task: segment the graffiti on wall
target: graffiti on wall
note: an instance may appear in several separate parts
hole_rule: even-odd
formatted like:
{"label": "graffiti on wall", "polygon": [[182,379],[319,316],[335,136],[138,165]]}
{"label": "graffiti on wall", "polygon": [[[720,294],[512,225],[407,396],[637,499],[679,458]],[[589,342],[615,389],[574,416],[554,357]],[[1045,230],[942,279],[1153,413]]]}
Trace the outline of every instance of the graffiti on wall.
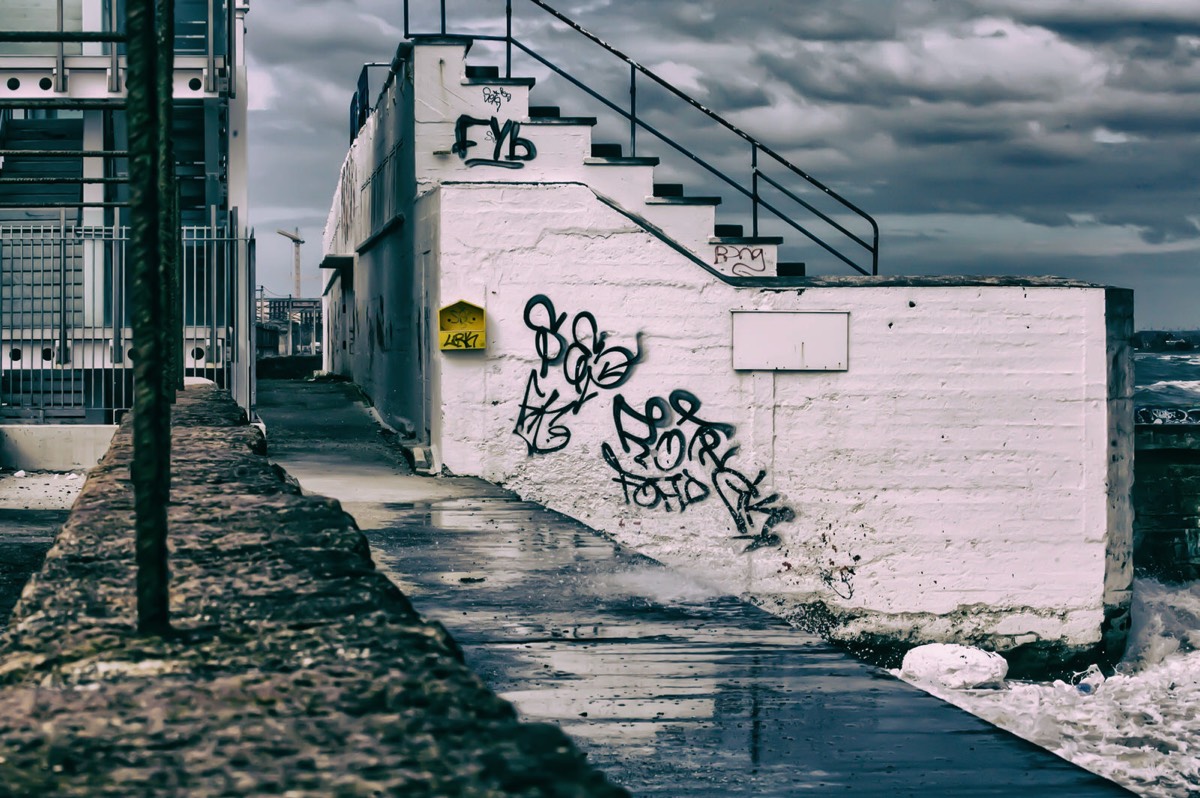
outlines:
{"label": "graffiti on wall", "polygon": [[[455,125],[455,141],[450,152],[460,156],[468,167],[491,166],[513,169],[523,168],[525,162],[535,159],[538,153],[533,142],[520,136],[521,123],[510,119],[501,123],[496,116],[484,119],[464,114],[459,117]],[[470,149],[479,146],[479,142],[469,138],[473,128],[485,128],[484,139],[492,144],[491,158],[468,157]]]}
{"label": "graffiti on wall", "polygon": [[[655,395],[638,407],[615,390],[627,382],[642,358],[640,335],[634,349],[609,345],[606,333],[600,332],[594,314],[582,310],[568,322],[568,314],[558,312],[549,297],[538,294],[526,302],[524,324],[532,331],[538,361],[528,376],[514,431],[526,444],[529,455],[553,453],[566,447],[572,438],[568,420],[603,392],[611,392],[615,443],[603,442],[600,452],[606,464],[617,474],[612,480],[620,486],[626,503],[649,509],[684,512],[689,506],[718,497],[731,517],[736,531],[735,539],[749,540],[745,552],[781,543],[773,528],[796,517],[792,509],[782,504],[778,493],[764,494],[765,469],[750,476],[732,464],[739,448],[733,443],[734,425],[705,418],[700,397],[684,389],[675,389],[665,398]],[[551,378],[562,387],[551,387]]]}
{"label": "graffiti on wall", "polygon": [[482,96],[485,103],[494,107],[497,113],[501,110],[502,105],[512,100],[510,93],[501,87],[494,88],[485,86],[482,90]]}
{"label": "graffiti on wall", "polygon": [[722,272],[737,276],[761,276],[767,272],[767,264],[764,251],[761,247],[747,247],[732,245],[715,245],[714,251],[713,265],[719,267]]}
{"label": "graffiti on wall", "polygon": [[[527,302],[524,311],[524,324],[533,332],[538,365],[530,371],[514,432],[526,442],[529,454],[544,454],[560,450],[570,442],[571,434],[566,417],[576,414],[602,391],[614,390],[624,384],[641,358],[640,339],[635,342],[635,348],[609,345],[607,334],[600,331],[594,315],[586,311],[578,312],[567,324],[568,314],[558,313],[552,301],[544,295],[536,295]],[[542,386],[553,370],[556,379],[561,378],[563,389],[554,388],[548,391]]]}

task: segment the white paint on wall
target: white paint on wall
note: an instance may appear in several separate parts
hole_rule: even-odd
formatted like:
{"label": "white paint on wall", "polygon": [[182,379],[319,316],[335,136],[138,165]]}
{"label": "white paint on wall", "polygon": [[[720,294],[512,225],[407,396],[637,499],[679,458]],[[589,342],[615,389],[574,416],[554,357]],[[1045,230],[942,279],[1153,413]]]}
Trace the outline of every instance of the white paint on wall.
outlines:
{"label": "white paint on wall", "polygon": [[[434,455],[452,471],[491,479],[735,592],[765,597],[782,613],[818,600],[848,614],[846,630],[935,640],[987,639],[999,647],[1042,639],[1080,647],[1098,642],[1103,615],[1107,549],[1122,546],[1128,529],[1109,527],[1105,289],[1079,286],[859,286],[794,290],[739,289],[723,284],[578,186],[448,185],[439,189],[439,283],[442,296],[464,297],[487,308],[490,344],[485,357],[439,357],[436,379]],[[740,372],[732,369],[731,311],[809,312],[832,309],[849,314],[850,369],[838,372]],[[637,354],[624,380],[597,375],[628,360],[616,347]],[[656,449],[669,436],[686,449]],[[762,528],[773,512],[783,510],[767,533]],[[735,447],[725,464],[733,477],[714,466]],[[581,391],[580,368],[592,375]],[[526,307],[538,295],[549,304]]]}

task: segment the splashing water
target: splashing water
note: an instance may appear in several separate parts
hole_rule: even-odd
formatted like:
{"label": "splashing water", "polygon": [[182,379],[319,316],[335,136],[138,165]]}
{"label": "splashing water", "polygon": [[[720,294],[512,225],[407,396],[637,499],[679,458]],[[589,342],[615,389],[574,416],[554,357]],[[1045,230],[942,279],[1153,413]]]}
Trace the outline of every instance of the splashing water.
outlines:
{"label": "splashing water", "polygon": [[938,696],[1075,763],[1150,798],[1170,798],[1200,794],[1200,725],[1193,720],[1195,706],[1200,705],[1200,581],[1170,586],[1151,580],[1136,580],[1134,588],[1133,621],[1126,656],[1107,680],[1096,666],[1076,675],[1068,682],[1037,683],[1013,682],[1004,690],[955,690],[919,685]]}

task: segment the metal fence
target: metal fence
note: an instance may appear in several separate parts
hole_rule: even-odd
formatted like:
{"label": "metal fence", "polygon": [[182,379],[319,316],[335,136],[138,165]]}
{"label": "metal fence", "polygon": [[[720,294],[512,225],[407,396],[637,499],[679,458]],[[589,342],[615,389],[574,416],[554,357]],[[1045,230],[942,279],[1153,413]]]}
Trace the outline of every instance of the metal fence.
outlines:
{"label": "metal fence", "polygon": [[[130,305],[131,275],[126,253],[129,228],[56,225],[0,226],[0,420],[34,423],[110,423],[133,403],[133,357]],[[250,300],[237,295],[239,261],[248,244],[224,227],[183,227],[181,247],[183,322],[183,362],[186,375],[207,378],[228,389],[234,380],[235,363],[247,363],[247,355],[238,356],[238,303]]]}

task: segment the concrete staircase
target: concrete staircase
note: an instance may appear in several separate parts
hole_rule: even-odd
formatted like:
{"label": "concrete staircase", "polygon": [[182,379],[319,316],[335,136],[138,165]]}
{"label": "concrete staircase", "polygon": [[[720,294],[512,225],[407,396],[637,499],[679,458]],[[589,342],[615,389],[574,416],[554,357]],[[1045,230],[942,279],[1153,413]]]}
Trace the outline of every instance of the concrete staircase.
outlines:
{"label": "concrete staircase", "polygon": [[473,40],[465,36],[414,36],[416,159],[418,185],[442,182],[577,182],[587,184],[603,199],[718,272],[733,277],[804,276],[804,263],[780,263],[778,252],[782,237],[746,235],[741,225],[717,222],[721,197],[687,195],[682,184],[655,182],[658,157],[627,156],[619,143],[593,142],[594,117],[562,115],[560,107],[529,104],[535,78],[500,76],[499,67],[466,63]]}

